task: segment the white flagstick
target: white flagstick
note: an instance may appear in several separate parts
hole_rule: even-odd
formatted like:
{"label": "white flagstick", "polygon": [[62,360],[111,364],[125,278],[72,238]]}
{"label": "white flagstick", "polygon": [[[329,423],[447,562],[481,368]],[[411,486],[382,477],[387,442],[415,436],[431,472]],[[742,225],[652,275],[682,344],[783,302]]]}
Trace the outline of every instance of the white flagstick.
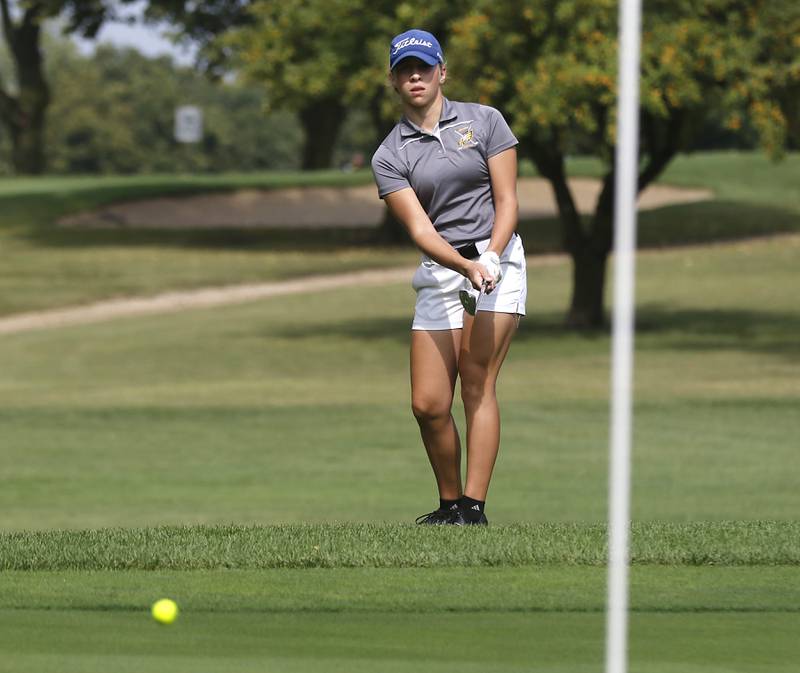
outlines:
{"label": "white flagstick", "polygon": [[615,187],[615,277],[613,313],[610,450],[608,596],[606,632],[606,673],[627,673],[629,532],[630,525],[632,386],[634,323],[634,298],[636,223],[636,204],[638,173],[639,89],[641,0],[621,0],[620,9],[618,108]]}

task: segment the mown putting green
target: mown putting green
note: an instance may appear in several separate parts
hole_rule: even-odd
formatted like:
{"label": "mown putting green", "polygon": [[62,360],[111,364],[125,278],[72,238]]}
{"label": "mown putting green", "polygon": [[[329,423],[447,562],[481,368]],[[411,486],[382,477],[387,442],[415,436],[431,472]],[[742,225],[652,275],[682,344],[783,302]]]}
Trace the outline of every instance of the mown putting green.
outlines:
{"label": "mown putting green", "polygon": [[[0,618],[0,671],[161,671],[284,670],[288,671],[455,670],[480,671],[602,671],[605,572],[602,568],[532,566],[517,568],[372,568],[240,571],[6,572]],[[661,567],[633,567],[631,595],[631,670],[650,672],[721,671],[749,673],[793,671],[800,650],[795,637],[800,622],[797,567]],[[162,594],[177,598],[183,613],[172,627],[159,626],[151,619],[146,606]]]}
{"label": "mown putting green", "polygon": [[[397,673],[421,670],[448,673],[458,671],[503,673],[511,672],[601,673],[603,657],[604,619],[602,613],[500,613],[411,615],[394,613],[278,614],[202,613],[184,616],[181,622],[167,628],[148,623],[146,614],[70,611],[17,611],[11,615],[0,611],[0,648],[11,642],[11,653],[0,664],[0,671],[22,673],[57,670],[67,673],[97,673],[113,670],[121,673],[258,671],[369,673],[378,670]],[[668,614],[636,613],[631,622],[631,670],[643,673],[795,673],[798,654],[796,635],[800,622],[797,614]]]}

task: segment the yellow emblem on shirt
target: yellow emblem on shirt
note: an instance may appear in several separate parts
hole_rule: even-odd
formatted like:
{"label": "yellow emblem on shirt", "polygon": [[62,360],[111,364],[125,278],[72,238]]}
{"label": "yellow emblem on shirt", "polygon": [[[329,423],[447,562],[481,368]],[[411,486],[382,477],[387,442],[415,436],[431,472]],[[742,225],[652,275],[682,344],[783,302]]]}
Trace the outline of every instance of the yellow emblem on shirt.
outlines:
{"label": "yellow emblem on shirt", "polygon": [[456,128],[455,130],[459,137],[458,144],[458,149],[460,150],[478,145],[477,141],[474,137],[474,132],[471,125],[460,128]]}

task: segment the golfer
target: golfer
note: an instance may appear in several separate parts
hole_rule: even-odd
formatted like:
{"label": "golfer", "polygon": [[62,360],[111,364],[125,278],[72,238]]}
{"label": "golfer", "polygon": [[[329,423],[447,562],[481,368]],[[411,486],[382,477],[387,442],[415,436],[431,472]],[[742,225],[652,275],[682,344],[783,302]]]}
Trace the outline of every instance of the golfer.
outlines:
{"label": "golfer", "polygon": [[[498,374],[526,305],[526,271],[524,249],[516,231],[518,208],[516,192],[516,139],[498,110],[479,104],[450,101],[442,95],[447,72],[441,46],[431,33],[411,29],[392,39],[389,58],[390,82],[400,99],[403,115],[372,157],[372,167],[379,193],[395,217],[404,225],[423,256],[411,283],[417,294],[411,337],[411,371],[412,407],[439,488],[439,508],[416,519],[419,524],[486,525],[485,503],[500,440],[500,420],[495,388]],[[467,428],[467,467],[465,484],[461,478],[461,441],[451,413],[456,379],[460,378]]]}

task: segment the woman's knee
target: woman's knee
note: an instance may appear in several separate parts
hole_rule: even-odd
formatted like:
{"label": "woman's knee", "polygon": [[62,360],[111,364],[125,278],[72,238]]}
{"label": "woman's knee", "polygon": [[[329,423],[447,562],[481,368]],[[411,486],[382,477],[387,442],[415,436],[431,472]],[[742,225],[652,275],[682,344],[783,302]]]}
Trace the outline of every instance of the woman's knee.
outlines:
{"label": "woman's knee", "polygon": [[420,424],[433,424],[443,422],[449,419],[451,413],[452,399],[446,400],[441,400],[429,397],[417,396],[412,397],[412,411],[415,417]]}

